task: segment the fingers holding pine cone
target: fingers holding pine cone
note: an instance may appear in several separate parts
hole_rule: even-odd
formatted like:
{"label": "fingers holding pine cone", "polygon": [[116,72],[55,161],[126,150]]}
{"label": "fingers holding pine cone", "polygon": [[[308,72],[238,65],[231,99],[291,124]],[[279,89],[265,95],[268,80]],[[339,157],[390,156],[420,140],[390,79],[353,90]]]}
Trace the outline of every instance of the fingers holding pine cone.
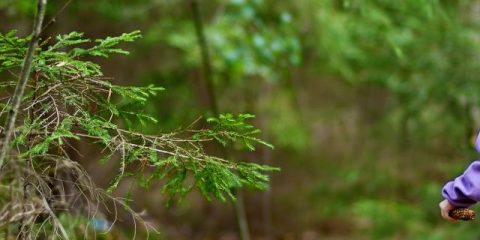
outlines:
{"label": "fingers holding pine cone", "polygon": [[459,220],[467,221],[474,220],[476,215],[475,211],[471,210],[473,209],[465,208],[457,208],[455,209],[454,209],[449,212],[449,216],[454,219]]}

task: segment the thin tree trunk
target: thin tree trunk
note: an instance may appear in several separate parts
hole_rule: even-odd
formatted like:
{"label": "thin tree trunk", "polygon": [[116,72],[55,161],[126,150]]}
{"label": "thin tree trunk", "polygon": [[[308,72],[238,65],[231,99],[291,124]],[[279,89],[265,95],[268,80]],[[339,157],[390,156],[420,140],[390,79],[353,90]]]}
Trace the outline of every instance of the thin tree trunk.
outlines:
{"label": "thin tree trunk", "polygon": [[[207,94],[209,102],[210,110],[214,115],[218,115],[219,111],[218,104],[215,92],[212,75],[212,69],[209,55],[208,48],[203,27],[201,14],[197,0],[190,0],[190,6],[192,13],[193,20],[195,27],[196,34],[198,42],[201,52],[202,62]],[[245,210],[244,199],[241,189],[235,189],[234,193],[236,197],[236,201],[234,203],[235,210],[240,237],[243,240],[250,240],[249,228]],[[223,155],[224,157],[228,158],[229,156],[228,152],[222,147]]]}
{"label": "thin tree trunk", "polygon": [[[263,192],[261,199],[263,229],[266,239],[269,240],[273,239],[272,214],[271,202],[272,196],[271,184],[270,187]],[[262,95],[261,93],[258,106],[265,107],[271,96],[272,88],[271,84],[267,81],[263,81]],[[259,127],[264,130],[261,133],[261,138],[266,141],[270,141],[270,134],[267,128],[269,120],[266,116],[257,113],[259,123]],[[272,152],[267,148],[263,147],[261,150],[261,163],[267,165],[271,165],[272,157]],[[265,112],[264,109],[258,109],[257,111],[258,113]],[[300,111],[300,109],[297,110]]]}
{"label": "thin tree trunk", "polygon": [[218,104],[215,93],[215,90],[213,84],[212,70],[209,53],[202,22],[202,18],[201,14],[197,0],[190,0],[190,5],[192,13],[198,43],[200,47],[202,60],[202,67],[204,74],[206,89],[208,97],[210,109],[214,115],[218,115],[219,111]]}
{"label": "thin tree trunk", "polygon": [[47,1],[48,0],[38,0],[37,13],[34,21],[34,25],[32,33],[32,38],[29,43],[27,52],[23,62],[20,77],[18,82],[13,96],[11,105],[12,107],[9,112],[4,130],[5,134],[4,138],[2,142],[2,148],[0,154],[0,168],[3,166],[6,156],[10,149],[10,144],[13,133],[15,128],[15,124],[20,105],[24,92],[26,86],[30,75],[33,58],[35,51],[37,47],[41,32]]}
{"label": "thin tree trunk", "polygon": [[[272,214],[272,208],[271,204],[272,196],[272,192],[271,185],[269,188],[265,190],[266,191],[262,193],[262,218],[265,237],[268,240],[269,240],[273,239],[274,233],[273,235]],[[261,153],[262,163],[263,164],[267,165],[271,164],[272,154],[268,149],[264,148]],[[269,139],[267,138],[261,138],[264,139]]]}

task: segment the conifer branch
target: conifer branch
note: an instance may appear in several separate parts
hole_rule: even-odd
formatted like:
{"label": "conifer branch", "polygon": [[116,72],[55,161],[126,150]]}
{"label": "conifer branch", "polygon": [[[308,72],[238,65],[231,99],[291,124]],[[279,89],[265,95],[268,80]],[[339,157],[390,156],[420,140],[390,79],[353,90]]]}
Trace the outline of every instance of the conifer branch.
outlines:
{"label": "conifer branch", "polygon": [[13,96],[12,97],[12,107],[9,113],[6,121],[6,125],[4,129],[5,133],[0,154],[0,170],[4,163],[6,155],[9,151],[11,138],[14,131],[17,116],[20,106],[21,100],[23,96],[25,88],[27,84],[31,69],[34,54],[37,47],[40,36],[47,3],[47,0],[38,0],[37,11],[36,17],[34,23],[31,39],[29,43],[26,55],[23,62],[20,77],[18,82]]}
{"label": "conifer branch", "polygon": [[[254,151],[257,144],[271,146],[257,137],[260,131],[247,122],[255,117],[250,114],[221,114],[207,119],[208,129],[197,129],[193,124],[186,128],[181,128],[173,132],[148,135],[133,130],[128,126],[132,123],[157,122],[155,118],[137,108],[146,104],[149,98],[164,89],[153,85],[143,86],[119,86],[111,83],[111,79],[102,75],[101,66],[92,61],[83,60],[87,57],[107,57],[112,54],[129,54],[117,45],[141,37],[139,30],[117,36],[93,40],[83,37],[83,33],[75,32],[57,36],[56,41],[47,48],[35,52],[35,46],[38,42],[38,34],[33,34],[32,38],[18,38],[14,29],[6,34],[0,34],[0,71],[9,71],[14,79],[23,79],[23,89],[29,92],[11,93],[9,97],[0,98],[1,115],[11,109],[15,109],[15,119],[8,115],[6,125],[10,122],[8,143],[2,147],[16,146],[18,151],[14,157],[8,158],[0,172],[0,177],[7,185],[0,184],[0,188],[11,185],[12,190],[0,211],[0,228],[13,223],[21,225],[27,237],[48,228],[60,239],[62,232],[62,222],[56,221],[56,217],[61,212],[63,216],[71,217],[77,212],[83,221],[90,221],[99,215],[98,206],[108,201],[114,202],[114,225],[117,212],[116,205],[122,205],[129,214],[144,225],[148,232],[152,227],[121,200],[115,200],[110,194],[124,178],[133,178],[142,187],[149,188],[154,182],[163,181],[162,192],[168,196],[167,204],[182,197],[197,188],[206,199],[235,200],[234,189],[246,187],[262,190],[266,189],[269,179],[265,173],[279,169],[252,163],[232,161],[226,157],[209,155],[204,148],[205,143],[212,142],[239,147]],[[105,192],[94,185],[88,174],[66,151],[72,150],[81,155],[72,145],[73,141],[90,142],[103,147],[101,163],[119,157],[118,173]],[[0,87],[4,91],[16,85],[21,89],[21,81],[7,80]],[[35,82],[28,82],[28,68],[29,64],[35,73]],[[123,129],[112,121],[113,117],[123,120],[128,128]],[[22,68],[21,78],[10,70]],[[80,45],[93,41],[95,46],[85,47]],[[0,131],[0,138],[6,139],[7,131]],[[36,167],[26,167],[30,162],[34,162]],[[14,98],[18,100],[15,108],[12,104]],[[36,20],[35,27],[42,23]],[[3,160],[8,152],[3,151]],[[127,104],[116,104],[122,100]],[[17,203],[23,196],[24,202]]]}

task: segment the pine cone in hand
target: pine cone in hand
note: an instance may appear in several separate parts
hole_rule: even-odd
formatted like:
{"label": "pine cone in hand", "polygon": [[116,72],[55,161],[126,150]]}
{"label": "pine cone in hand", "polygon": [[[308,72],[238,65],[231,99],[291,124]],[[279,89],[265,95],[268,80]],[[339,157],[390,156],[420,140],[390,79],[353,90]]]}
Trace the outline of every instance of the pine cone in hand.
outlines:
{"label": "pine cone in hand", "polygon": [[475,211],[472,210],[468,208],[457,208],[455,209],[454,209],[449,212],[449,216],[457,220],[460,220],[467,221],[475,219],[475,215],[476,215]]}

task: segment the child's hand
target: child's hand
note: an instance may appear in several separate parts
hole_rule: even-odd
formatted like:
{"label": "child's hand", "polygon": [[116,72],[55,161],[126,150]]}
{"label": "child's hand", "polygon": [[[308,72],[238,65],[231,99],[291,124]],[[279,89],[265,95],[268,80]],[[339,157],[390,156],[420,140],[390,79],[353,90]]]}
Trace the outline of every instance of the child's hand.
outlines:
{"label": "child's hand", "polygon": [[448,200],[444,200],[438,204],[440,205],[439,206],[441,211],[441,215],[444,219],[450,221],[450,222],[454,222],[457,221],[449,216],[449,212],[454,209],[455,209],[455,205],[454,207]]}

